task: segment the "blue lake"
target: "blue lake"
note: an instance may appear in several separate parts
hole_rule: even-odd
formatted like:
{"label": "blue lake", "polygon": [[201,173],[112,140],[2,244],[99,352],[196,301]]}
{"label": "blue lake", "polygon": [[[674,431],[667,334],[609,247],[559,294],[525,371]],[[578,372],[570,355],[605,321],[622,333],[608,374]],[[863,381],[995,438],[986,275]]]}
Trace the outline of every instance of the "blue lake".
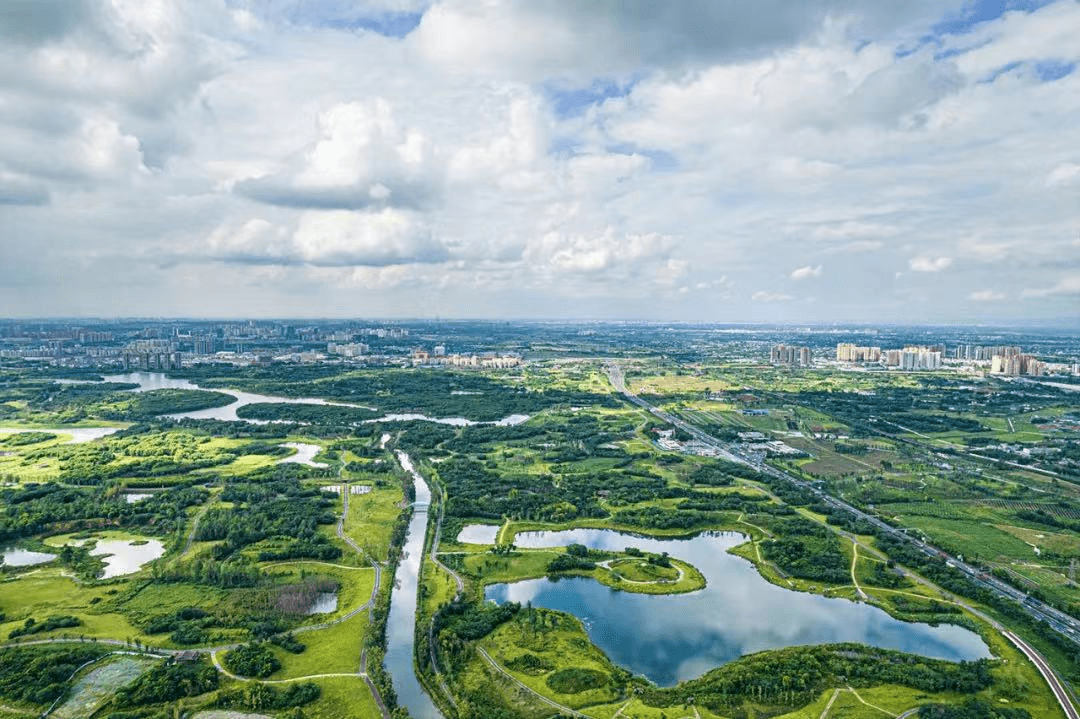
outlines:
{"label": "blue lake", "polygon": [[606,530],[577,529],[554,532],[518,533],[514,544],[524,548],[554,547],[577,543],[596,549],[620,550],[631,546],[657,553],[665,551],[696,566],[708,580],[706,589],[682,595],[646,595],[614,590],[588,578],[540,579],[488,586],[486,597],[497,602],[514,601],[571,613],[583,620],[591,640],[616,663],[665,687],[699,676],[713,668],[750,653],[789,646],[841,642],[855,642],[947,660],[972,660],[992,656],[979,635],[962,627],[901,622],[874,606],[849,600],[793,591],[766,582],[751,563],[726,551],[746,539],[738,533],[710,532],[690,539],[653,539]]}

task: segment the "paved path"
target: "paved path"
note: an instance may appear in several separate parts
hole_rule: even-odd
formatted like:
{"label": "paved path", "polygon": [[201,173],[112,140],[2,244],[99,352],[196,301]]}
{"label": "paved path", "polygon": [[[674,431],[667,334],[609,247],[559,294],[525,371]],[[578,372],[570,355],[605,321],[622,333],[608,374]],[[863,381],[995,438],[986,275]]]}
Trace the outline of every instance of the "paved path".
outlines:
{"label": "paved path", "polygon": [[1011,631],[1006,630],[1002,633],[1035,665],[1039,672],[1050,686],[1059,703],[1069,719],[1080,719],[1080,715],[1072,703],[1058,677],[1045,659],[1039,654],[1026,642]]}
{"label": "paved path", "polygon": [[820,715],[818,719],[826,719],[826,718],[834,703],[837,698],[842,690],[838,688],[834,690],[834,691],[827,704]]}

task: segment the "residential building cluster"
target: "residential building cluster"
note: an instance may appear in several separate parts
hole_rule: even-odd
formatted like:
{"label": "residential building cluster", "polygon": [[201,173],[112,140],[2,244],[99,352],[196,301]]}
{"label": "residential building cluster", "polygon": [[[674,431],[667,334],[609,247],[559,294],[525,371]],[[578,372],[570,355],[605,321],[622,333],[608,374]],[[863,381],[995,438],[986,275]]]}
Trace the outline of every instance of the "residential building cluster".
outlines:
{"label": "residential building cluster", "polygon": [[[907,346],[902,349],[883,350],[879,347],[859,346],[849,343],[838,343],[836,351],[836,359],[841,362],[864,363],[877,363],[889,368],[895,368],[905,371],[933,371],[943,368],[946,354],[944,346]],[[951,353],[953,359],[965,362],[988,364],[990,374],[1042,376],[1047,373],[1048,365],[1029,354],[1024,354],[1021,347],[1004,345],[987,346],[964,344],[957,346]]]}
{"label": "residential building cluster", "polygon": [[1039,376],[1046,374],[1046,364],[1029,354],[1012,354],[1008,355],[993,355],[991,362],[990,373],[1014,376],[1024,375]]}
{"label": "residential building cluster", "polygon": [[954,358],[962,360],[983,361],[992,361],[994,356],[1001,356],[1005,357],[1019,355],[1023,352],[1019,346],[995,345],[997,346],[984,346],[968,344],[958,344],[954,350],[953,354]]}
{"label": "residential building cluster", "polygon": [[940,369],[943,365],[944,347],[938,345],[930,346],[907,346],[901,349],[886,349],[870,346],[858,346],[851,343],[837,343],[836,359],[841,362],[864,363],[874,363],[907,371],[931,371]]}
{"label": "residential building cluster", "polygon": [[366,354],[370,349],[369,345],[365,343],[343,343],[329,342],[327,345],[327,354],[350,358],[359,358]]}
{"label": "residential building cluster", "polygon": [[472,368],[507,369],[522,365],[522,359],[516,355],[501,355],[493,353],[475,354],[445,354],[445,347],[439,346],[435,350],[442,349],[442,354],[420,350],[415,350],[411,356],[412,366],[446,366]]}
{"label": "residential building cluster", "polygon": [[783,344],[779,344],[772,347],[770,353],[770,362],[774,365],[783,365],[797,367],[811,367],[813,358],[812,351],[808,346],[791,346]]}

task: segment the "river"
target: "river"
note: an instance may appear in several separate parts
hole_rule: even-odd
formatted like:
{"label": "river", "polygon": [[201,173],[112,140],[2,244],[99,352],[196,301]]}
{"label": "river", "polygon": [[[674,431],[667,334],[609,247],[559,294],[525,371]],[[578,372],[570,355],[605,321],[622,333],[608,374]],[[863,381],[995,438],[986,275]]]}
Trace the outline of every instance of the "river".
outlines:
{"label": "river", "polygon": [[412,475],[415,491],[414,512],[409,524],[402,557],[397,569],[387,625],[387,648],[385,656],[385,665],[392,678],[399,704],[407,708],[413,719],[443,719],[441,712],[437,709],[417,679],[414,666],[414,645],[420,563],[423,554],[431,492],[423,477],[417,472],[408,455],[397,449],[396,454],[401,465]]}

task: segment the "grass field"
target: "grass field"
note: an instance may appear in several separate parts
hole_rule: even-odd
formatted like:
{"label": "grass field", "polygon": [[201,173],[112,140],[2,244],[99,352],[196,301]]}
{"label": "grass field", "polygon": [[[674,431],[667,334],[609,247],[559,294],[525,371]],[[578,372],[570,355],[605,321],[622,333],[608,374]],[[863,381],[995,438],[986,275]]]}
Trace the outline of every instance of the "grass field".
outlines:
{"label": "grass field", "polygon": [[120,639],[137,638],[154,643],[151,638],[141,634],[123,615],[113,611],[99,613],[96,606],[127,587],[127,582],[86,588],[61,574],[60,568],[50,567],[37,570],[0,582],[0,604],[6,612],[6,621],[0,624],[0,640],[6,640],[10,631],[21,625],[26,618],[32,617],[40,621],[52,615],[74,615],[83,619],[83,625],[33,636],[34,639],[65,635]]}
{"label": "grass field", "polygon": [[923,531],[942,547],[950,547],[970,559],[979,558],[992,560],[998,557],[1029,559],[1036,557],[1033,548],[1017,537],[990,524],[972,521],[943,519],[911,515],[901,515],[901,520],[905,526],[915,527]]}
{"label": "grass field", "polygon": [[391,529],[400,510],[398,505],[402,500],[402,492],[400,488],[376,488],[366,494],[349,496],[349,512],[344,525],[345,532],[374,558],[380,561],[386,561],[388,553]]}
{"label": "grass field", "polygon": [[328,673],[345,673],[358,672],[359,668],[363,638],[368,626],[368,613],[362,612],[331,627],[324,629],[296,634],[296,639],[308,646],[301,654],[293,654],[277,647],[272,649],[282,664],[282,668],[272,675],[270,679],[296,678]]}
{"label": "grass field", "polygon": [[316,701],[303,707],[304,716],[308,719],[341,719],[345,717],[352,719],[380,719],[379,710],[365,682],[358,676],[354,677],[335,677],[313,680],[321,687],[321,697]]}

